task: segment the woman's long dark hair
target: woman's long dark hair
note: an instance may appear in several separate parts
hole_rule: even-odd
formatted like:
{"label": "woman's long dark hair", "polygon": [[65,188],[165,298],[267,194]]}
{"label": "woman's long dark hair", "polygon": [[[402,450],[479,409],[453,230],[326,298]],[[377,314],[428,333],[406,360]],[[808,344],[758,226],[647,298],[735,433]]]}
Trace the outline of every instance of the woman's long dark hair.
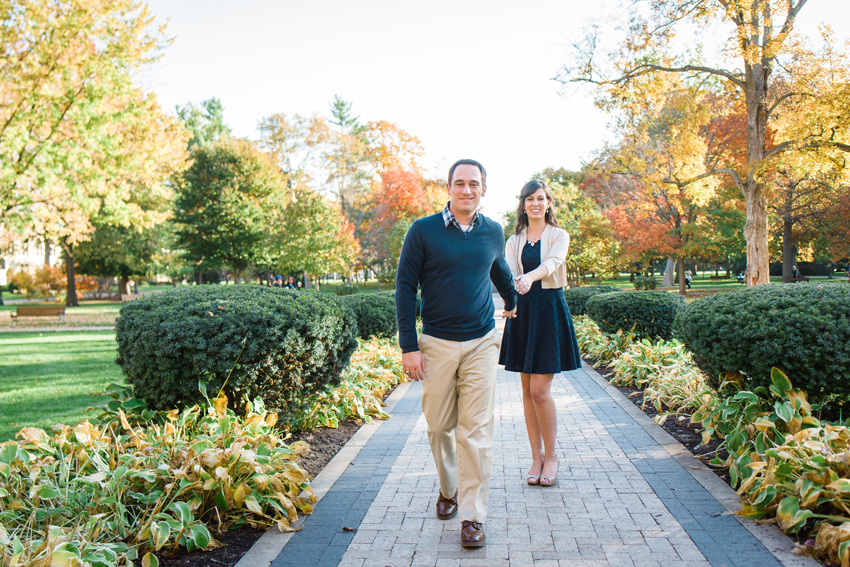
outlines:
{"label": "woman's long dark hair", "polygon": [[516,213],[515,234],[519,234],[522,230],[528,226],[528,218],[525,212],[525,199],[542,188],[549,203],[545,216],[545,222],[555,227],[559,227],[554,210],[554,204],[551,191],[545,182],[541,180],[535,179],[527,183],[522,189],[519,198],[519,205]]}

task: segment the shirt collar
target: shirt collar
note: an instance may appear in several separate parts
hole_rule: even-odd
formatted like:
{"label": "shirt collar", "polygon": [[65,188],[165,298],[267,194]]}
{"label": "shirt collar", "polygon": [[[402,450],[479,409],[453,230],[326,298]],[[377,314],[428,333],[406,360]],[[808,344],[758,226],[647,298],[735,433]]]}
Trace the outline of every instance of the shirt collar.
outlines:
{"label": "shirt collar", "polygon": [[450,202],[448,202],[442,211],[442,216],[446,227],[453,224],[464,233],[469,232],[478,223],[480,223],[479,212],[476,211],[468,228],[464,230],[450,209]]}

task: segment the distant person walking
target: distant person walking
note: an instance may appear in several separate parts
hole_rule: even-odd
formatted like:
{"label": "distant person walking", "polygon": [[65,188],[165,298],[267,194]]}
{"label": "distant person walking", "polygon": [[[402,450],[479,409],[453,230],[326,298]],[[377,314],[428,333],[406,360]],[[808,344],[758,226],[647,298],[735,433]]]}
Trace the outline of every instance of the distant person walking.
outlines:
{"label": "distant person walking", "polygon": [[792,278],[796,280],[798,277],[799,272],[798,271],[797,267],[796,265],[792,267]]}
{"label": "distant person walking", "polygon": [[689,269],[685,271],[684,275],[686,287],[687,289],[691,289],[692,273]]}
{"label": "distant person walking", "polygon": [[[498,338],[494,322],[494,307],[490,287],[491,280],[505,302],[503,317],[515,315],[516,296],[510,269],[503,254],[504,238],[501,226],[478,212],[479,202],[486,192],[486,172],[480,162],[464,159],[453,164],[449,170],[447,188],[449,201],[442,212],[415,221],[407,232],[401,252],[396,279],[396,308],[404,373],[422,384],[422,409],[426,419],[429,442],[438,473],[440,490],[436,505],[436,517],[444,521],[458,515],[461,521],[460,542],[462,547],[480,547],[485,545],[484,523],[486,519],[493,443],[495,392],[498,351]],[[422,335],[417,338],[415,311],[417,288],[421,288]]]}
{"label": "distant person walking", "polygon": [[287,280],[287,283],[284,287],[284,289],[295,290],[299,289],[297,288],[294,276],[290,275]]}
{"label": "distant person walking", "polygon": [[532,454],[532,463],[527,475],[528,485],[555,486],[559,460],[556,450],[557,414],[551,391],[553,374],[580,368],[581,361],[572,319],[563,294],[566,278],[565,260],[569,249],[570,235],[558,226],[551,193],[545,181],[533,180],[522,187],[513,235],[507,241],[505,255],[514,277],[519,295],[516,318],[506,321],[499,361],[509,371],[521,373],[522,397],[526,426]]}

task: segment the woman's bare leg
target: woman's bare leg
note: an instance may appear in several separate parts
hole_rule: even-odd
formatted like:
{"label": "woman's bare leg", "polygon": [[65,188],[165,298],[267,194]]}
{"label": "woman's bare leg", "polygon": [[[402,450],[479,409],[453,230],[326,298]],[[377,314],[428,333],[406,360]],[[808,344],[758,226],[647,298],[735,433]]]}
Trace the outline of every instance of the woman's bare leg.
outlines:
{"label": "woman's bare leg", "polygon": [[542,439],[531,391],[531,381],[532,375],[521,373],[522,391],[522,397],[525,421],[532,454],[532,464],[527,475],[532,475],[539,476],[543,468],[544,460]]}
{"label": "woman's bare leg", "polygon": [[[542,438],[543,447],[545,451],[543,459],[544,465],[541,475],[550,477],[557,472],[556,443],[557,417],[554,401],[551,395],[551,387],[553,374],[531,374],[528,379],[530,398],[533,404],[534,420],[537,427],[536,434],[538,439]],[[526,409],[526,423],[530,422],[528,413]],[[525,400],[525,379],[523,379],[524,395]],[[529,438],[532,433],[529,429]]]}

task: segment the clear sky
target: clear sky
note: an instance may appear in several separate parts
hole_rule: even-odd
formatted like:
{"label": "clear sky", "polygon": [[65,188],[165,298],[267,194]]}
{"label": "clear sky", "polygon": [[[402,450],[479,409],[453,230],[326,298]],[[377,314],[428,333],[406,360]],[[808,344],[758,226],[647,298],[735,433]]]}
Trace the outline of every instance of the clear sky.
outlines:
{"label": "clear sky", "polygon": [[[427,0],[203,0],[153,0],[148,2],[158,21],[168,19],[168,34],[176,38],[161,61],[143,76],[144,84],[156,91],[164,108],[215,97],[223,101],[226,120],[236,135],[255,139],[258,120],[275,112],[329,115],[329,102],[335,94],[350,102],[362,121],[383,120],[392,121],[420,139],[426,151],[424,163],[430,175],[442,178],[452,162],[465,156],[480,160],[488,170],[488,195],[481,201],[486,215],[497,218],[513,207],[520,188],[533,173],[550,166],[577,169],[606,138],[607,117],[593,106],[589,88],[565,96],[553,78],[568,56],[570,46],[590,18],[602,18],[619,3],[613,0]],[[799,28],[811,33],[822,20],[831,20],[840,36],[850,37],[850,26],[845,15],[848,0],[810,0],[799,16]]]}

